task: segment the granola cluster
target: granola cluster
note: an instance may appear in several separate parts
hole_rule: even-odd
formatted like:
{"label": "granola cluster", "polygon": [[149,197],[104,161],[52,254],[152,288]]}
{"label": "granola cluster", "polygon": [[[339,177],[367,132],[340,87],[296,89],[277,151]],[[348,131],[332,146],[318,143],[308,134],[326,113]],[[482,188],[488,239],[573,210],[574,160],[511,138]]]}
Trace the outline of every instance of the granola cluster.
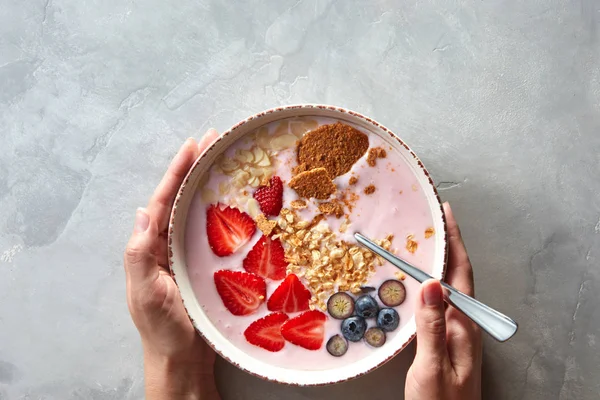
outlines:
{"label": "granola cluster", "polygon": [[[277,221],[276,234],[272,237],[281,239],[285,249],[286,260],[289,264],[287,272],[295,274],[299,277],[304,279],[312,293],[311,308],[319,308],[326,311],[326,300],[337,291],[349,291],[353,293],[359,293],[377,266],[383,265],[383,259],[364,248],[347,243],[339,238],[327,225],[320,223],[324,217],[320,215],[311,221],[301,220],[294,211],[284,208]],[[376,242],[380,245],[389,250],[394,236],[390,235],[384,239]]]}

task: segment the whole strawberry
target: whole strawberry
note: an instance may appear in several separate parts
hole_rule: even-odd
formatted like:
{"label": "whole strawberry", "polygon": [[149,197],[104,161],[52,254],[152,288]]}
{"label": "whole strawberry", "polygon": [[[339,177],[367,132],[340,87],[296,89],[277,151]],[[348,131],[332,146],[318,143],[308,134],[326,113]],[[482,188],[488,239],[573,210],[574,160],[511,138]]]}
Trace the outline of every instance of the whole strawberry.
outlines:
{"label": "whole strawberry", "polygon": [[260,206],[261,211],[268,216],[278,216],[283,205],[283,184],[281,179],[277,176],[273,176],[268,182],[267,185],[259,187],[255,192],[253,196],[256,199]]}

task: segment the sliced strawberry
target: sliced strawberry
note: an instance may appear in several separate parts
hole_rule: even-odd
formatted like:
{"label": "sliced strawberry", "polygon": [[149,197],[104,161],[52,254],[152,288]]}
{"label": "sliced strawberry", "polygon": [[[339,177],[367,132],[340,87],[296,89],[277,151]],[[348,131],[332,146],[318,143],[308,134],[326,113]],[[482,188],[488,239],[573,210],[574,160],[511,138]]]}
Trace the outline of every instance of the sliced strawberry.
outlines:
{"label": "sliced strawberry", "polygon": [[283,349],[285,341],[281,333],[281,325],[289,319],[287,315],[283,313],[273,313],[254,322],[245,330],[244,335],[247,341],[252,344],[272,352],[277,352]]}
{"label": "sliced strawberry", "polygon": [[230,255],[236,251],[250,240],[256,229],[255,223],[249,215],[237,209],[217,203],[208,207],[207,212],[207,234],[210,247],[217,256],[222,257]]}
{"label": "sliced strawberry", "polygon": [[325,314],[317,310],[311,310],[303,313],[291,319],[284,323],[281,329],[281,333],[286,340],[294,344],[309,350],[319,350],[323,344],[325,329],[324,325],[327,318]]}
{"label": "sliced strawberry", "polygon": [[274,280],[280,280],[285,278],[288,263],[285,260],[285,256],[283,247],[279,239],[273,239],[263,235],[248,254],[243,262],[243,266],[246,271],[257,274],[262,277]]}
{"label": "sliced strawberry", "polygon": [[267,306],[270,311],[282,311],[288,313],[304,311],[309,309],[309,301],[311,297],[311,292],[303,285],[295,274],[289,274],[286,278],[275,290],[268,300]]}
{"label": "sliced strawberry", "polygon": [[266,284],[263,278],[250,273],[227,270],[222,270],[215,272],[214,277],[216,288],[226,308],[233,314],[238,316],[251,314],[257,310],[263,303],[266,297]]}
{"label": "sliced strawberry", "polygon": [[254,194],[254,198],[256,199],[260,206],[261,211],[266,215],[271,216],[276,216],[280,213],[283,203],[283,184],[281,180],[278,176],[273,176],[269,181],[267,185],[259,187]]}

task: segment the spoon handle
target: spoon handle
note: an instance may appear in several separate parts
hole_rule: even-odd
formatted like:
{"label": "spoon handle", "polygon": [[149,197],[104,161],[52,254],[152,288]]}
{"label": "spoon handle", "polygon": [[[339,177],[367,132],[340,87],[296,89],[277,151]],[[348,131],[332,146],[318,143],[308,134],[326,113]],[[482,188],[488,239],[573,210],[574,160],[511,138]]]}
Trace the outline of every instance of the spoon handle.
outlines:
{"label": "spoon handle", "polygon": [[[451,305],[462,312],[489,334],[498,341],[503,342],[509,339],[516,333],[518,326],[512,319],[492,308],[461,292],[444,282],[441,282],[444,293],[444,299]],[[429,279],[435,279],[428,274],[392,254],[359,233],[355,233],[355,237],[358,242],[373,252],[379,255],[398,268],[421,283]]]}
{"label": "spoon handle", "polygon": [[496,310],[461,292],[444,282],[440,282],[444,290],[444,298],[448,303],[465,314],[485,331],[498,341],[503,342],[509,340],[516,332],[519,326],[512,319]]}

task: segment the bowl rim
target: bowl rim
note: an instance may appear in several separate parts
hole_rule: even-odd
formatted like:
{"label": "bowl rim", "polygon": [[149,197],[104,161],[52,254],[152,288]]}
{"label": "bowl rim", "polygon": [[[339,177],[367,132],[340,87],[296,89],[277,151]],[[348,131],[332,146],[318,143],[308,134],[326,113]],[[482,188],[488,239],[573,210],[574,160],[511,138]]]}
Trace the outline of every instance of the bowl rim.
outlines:
{"label": "bowl rim", "polygon": [[[200,161],[206,154],[212,151],[219,142],[247,123],[270,114],[293,110],[308,109],[326,110],[349,115],[360,119],[372,125],[386,133],[406,150],[412,156],[427,179],[441,212],[441,217],[443,228],[443,262],[440,279],[444,281],[447,270],[449,242],[447,235],[447,222],[439,192],[429,172],[416,154],[403,140],[392,131],[376,121],[360,113],[342,107],[330,105],[306,103],[281,106],[268,109],[252,115],[240,121],[224,132],[199,155],[188,171],[178,190],[172,206],[169,221],[167,242],[168,246],[168,263],[171,276],[181,294],[181,290],[173,266],[174,262],[173,255],[174,222],[178,211],[178,205],[189,181]],[[218,354],[227,361],[248,374],[272,382],[292,386],[305,387],[309,386],[313,387],[324,386],[346,382],[363,376],[381,367],[403,351],[413,340],[416,336],[416,332],[411,334],[409,338],[395,351],[391,353],[378,364],[362,372],[349,377],[328,382],[310,383],[304,383],[289,381],[283,381],[246,369],[238,363],[224,355],[203,333],[198,323],[191,314],[185,301],[182,301],[185,310],[195,330],[208,345]]]}

